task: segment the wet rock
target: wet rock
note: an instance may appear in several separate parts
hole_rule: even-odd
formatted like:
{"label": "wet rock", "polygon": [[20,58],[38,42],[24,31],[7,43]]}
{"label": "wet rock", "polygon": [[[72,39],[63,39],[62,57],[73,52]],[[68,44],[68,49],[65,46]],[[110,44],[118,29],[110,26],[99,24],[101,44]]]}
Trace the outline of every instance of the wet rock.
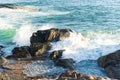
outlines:
{"label": "wet rock", "polygon": [[74,67],[73,63],[74,63],[73,59],[59,59],[54,62],[56,66],[60,66],[66,68],[68,68],[72,70],[74,69]]}
{"label": "wet rock", "polygon": [[4,46],[2,45],[0,45],[0,49],[4,48]]}
{"label": "wet rock", "polygon": [[30,42],[33,43],[38,43],[41,42],[39,43],[49,42],[58,41],[65,38],[70,36],[70,34],[71,30],[69,29],[64,29],[50,28],[52,29],[44,30],[40,30],[34,33],[33,34],[30,39]]}
{"label": "wet rock", "polygon": [[12,51],[13,54],[7,57],[8,59],[11,58],[17,59],[20,58],[24,58],[31,57],[30,48],[29,46],[23,46],[21,47],[15,47]]}
{"label": "wet rock", "polygon": [[117,51],[112,53],[111,53],[105,56],[100,57],[98,60],[98,64],[104,68],[106,73],[107,73],[109,77],[113,78],[120,79],[120,50]]}
{"label": "wet rock", "polygon": [[13,9],[17,9],[17,5],[13,4],[0,4],[0,8],[8,8]]}
{"label": "wet rock", "polygon": [[50,55],[50,59],[54,60],[55,62],[58,58],[59,60],[62,56],[62,53],[66,50],[55,50],[57,51],[53,51]]}
{"label": "wet rock", "polygon": [[70,70],[66,71],[66,72],[61,74],[57,80],[114,80],[116,79],[105,78],[92,75],[88,75],[80,73],[73,71]]}
{"label": "wet rock", "polygon": [[117,51],[112,53],[111,53],[105,56],[100,57],[98,60],[98,64],[103,67],[105,68],[106,67],[110,65],[112,65],[116,64],[120,62],[120,50]]}
{"label": "wet rock", "polygon": [[3,51],[1,49],[5,47],[1,45],[0,46],[0,56],[3,55]]}
{"label": "wet rock", "polygon": [[11,80],[9,76],[8,75],[8,74],[1,72],[0,73],[0,80]]}
{"label": "wet rock", "polygon": [[105,68],[105,72],[107,73],[109,77],[113,78],[120,79],[120,64],[115,65],[114,66],[112,65],[111,67],[111,65]]}
{"label": "wet rock", "polygon": [[32,6],[24,6],[13,4],[0,4],[0,8],[4,8],[13,9],[20,9],[30,11],[35,11],[39,10],[39,8]]}
{"label": "wet rock", "polygon": [[51,43],[49,42],[45,42],[47,43],[35,43],[31,44],[30,48],[31,52],[31,54],[33,57],[42,56],[46,56],[47,57],[48,56],[47,51],[50,50],[51,46]]}
{"label": "wet rock", "polygon": [[33,62],[29,61],[18,61],[16,62],[4,64],[1,66],[5,69],[12,70],[21,70],[19,69],[23,70],[23,67],[28,64],[31,64]]}

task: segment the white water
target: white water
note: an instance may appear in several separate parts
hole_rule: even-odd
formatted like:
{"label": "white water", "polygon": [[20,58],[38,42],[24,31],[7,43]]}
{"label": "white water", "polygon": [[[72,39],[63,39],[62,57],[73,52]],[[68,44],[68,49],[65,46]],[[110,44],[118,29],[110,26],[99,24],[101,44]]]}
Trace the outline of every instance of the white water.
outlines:
{"label": "white water", "polygon": [[[66,50],[63,54],[63,58],[71,58],[75,60],[77,62],[84,60],[96,60],[101,56],[108,54],[117,50],[120,49],[120,45],[118,41],[113,39],[113,38],[111,37],[115,35],[104,34],[94,33],[96,36],[92,35],[86,39],[84,39],[84,37],[79,33],[80,34],[72,33],[70,37],[70,38],[51,44],[53,45],[51,50],[49,51],[51,52],[55,50],[60,50],[64,49]],[[92,37],[94,37],[93,39],[89,39]],[[116,38],[118,36],[117,34]]]}
{"label": "white water", "polygon": [[[55,50],[60,50],[64,49],[66,50],[63,54],[63,58],[71,58],[75,60],[77,62],[84,60],[88,60],[88,59],[92,60],[96,60],[97,59],[101,56],[108,54],[117,50],[120,49],[120,45],[118,41],[119,39],[119,36],[117,40],[117,38],[115,38],[120,35],[117,35],[119,34],[113,35],[105,33],[99,33],[89,32],[89,33],[88,37],[84,37],[81,33],[74,32],[72,33],[71,33],[70,37],[64,40],[52,43],[52,47],[50,51],[48,52],[51,52]],[[16,32],[17,32],[14,38],[13,37],[13,42],[14,42],[19,46],[29,46],[30,44],[30,38],[33,32],[36,32],[38,30],[43,30],[53,28],[56,26],[49,24],[38,27],[33,27],[33,25],[26,24],[28,25],[25,25],[19,28]]]}
{"label": "white water", "polygon": [[13,42],[16,43],[17,46],[30,46],[30,38],[32,35],[32,33],[37,31],[38,30],[43,30],[47,29],[54,28],[54,26],[50,24],[42,25],[44,26],[38,27],[39,26],[36,27],[31,24],[25,24],[19,28],[16,32],[16,34],[13,39]]}

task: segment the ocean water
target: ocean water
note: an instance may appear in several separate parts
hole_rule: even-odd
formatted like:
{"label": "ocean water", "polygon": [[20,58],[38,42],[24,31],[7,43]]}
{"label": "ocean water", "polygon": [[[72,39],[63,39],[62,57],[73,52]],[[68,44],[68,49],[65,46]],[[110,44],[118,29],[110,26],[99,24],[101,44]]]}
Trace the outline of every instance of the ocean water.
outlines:
{"label": "ocean water", "polygon": [[[56,50],[66,49],[66,50],[63,54],[62,58],[71,58],[75,60],[76,61],[75,66],[77,71],[87,74],[93,74],[101,76],[108,76],[104,73],[103,69],[98,66],[96,60],[101,56],[108,54],[117,50],[120,49],[120,36],[119,38],[120,32],[120,0],[68,0],[28,0],[10,0],[4,1],[6,0],[0,0],[0,4],[8,3],[21,5],[26,7],[20,9],[16,9],[0,8],[0,45],[4,45],[6,47],[3,49],[4,53],[5,51],[4,56],[12,55],[11,50],[16,46],[21,46],[30,45],[30,37],[32,33],[38,30],[42,30],[52,28],[68,28],[73,30],[79,32],[79,34],[76,34],[76,32],[72,33],[71,34],[70,38],[54,43],[52,43],[52,48],[49,52]],[[85,36],[85,40],[83,40],[83,35]]]}

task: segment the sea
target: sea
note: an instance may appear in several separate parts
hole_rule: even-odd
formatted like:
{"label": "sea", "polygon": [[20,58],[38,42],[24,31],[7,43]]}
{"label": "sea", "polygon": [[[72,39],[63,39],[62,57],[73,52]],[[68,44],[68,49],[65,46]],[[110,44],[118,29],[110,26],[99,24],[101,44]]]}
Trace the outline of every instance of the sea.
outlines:
{"label": "sea", "polygon": [[[24,6],[24,8],[13,9],[5,8],[0,8],[0,45],[2,45],[6,47],[2,49],[4,53],[4,57],[5,57],[12,54],[11,52],[14,47],[19,46],[29,46],[30,44],[30,38],[33,32],[35,32],[38,30],[43,30],[53,28],[65,29],[69,29],[73,30],[69,38],[57,42],[53,42],[51,50],[48,52],[51,52],[55,50],[60,50],[64,49],[66,50],[63,54],[62,58],[66,59],[67,58],[72,58],[75,62],[75,70],[82,73],[87,74],[91,74],[99,76],[107,77],[107,75],[104,71],[104,69],[100,67],[97,63],[97,59],[102,56],[106,55],[120,49],[120,0],[0,0],[0,4],[14,4]],[[26,68],[30,70],[33,69],[28,75],[46,74],[47,73],[51,74],[58,73],[59,73],[65,70],[64,69],[60,67],[55,67],[52,62],[48,61],[48,63],[45,63],[44,67],[42,62],[38,62],[33,65],[33,64]],[[83,36],[84,36],[86,40],[83,40]],[[75,33],[77,32],[78,34]]]}

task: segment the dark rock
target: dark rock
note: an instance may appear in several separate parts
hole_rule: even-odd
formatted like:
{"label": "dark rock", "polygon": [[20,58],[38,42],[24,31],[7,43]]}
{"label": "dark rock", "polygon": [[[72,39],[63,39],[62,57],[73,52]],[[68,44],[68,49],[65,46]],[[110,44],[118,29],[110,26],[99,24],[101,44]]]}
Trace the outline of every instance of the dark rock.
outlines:
{"label": "dark rock", "polygon": [[8,58],[14,58],[15,59],[20,58],[24,58],[31,57],[30,48],[29,46],[23,46],[21,47],[15,47],[12,51],[13,54],[7,57]]}
{"label": "dark rock", "polygon": [[105,68],[106,67],[110,65],[112,65],[116,64],[120,62],[120,50],[117,51],[112,53],[111,53],[105,56],[100,57],[98,60],[98,64],[103,67]]}
{"label": "dark rock", "polygon": [[73,59],[57,59],[55,62],[56,67],[57,66],[60,66],[66,68],[68,68],[72,70],[74,69],[74,67],[73,63],[74,63]]}
{"label": "dark rock", "polygon": [[100,57],[98,60],[98,64],[104,68],[105,68],[105,72],[107,73],[109,77],[113,78],[120,79],[120,50],[117,51],[112,53],[111,53],[105,56]]}
{"label": "dark rock", "polygon": [[107,73],[109,77],[119,79],[120,80],[120,64],[116,65],[112,66],[114,65],[111,66],[111,65],[105,68],[105,72]]}
{"label": "dark rock", "polygon": [[49,42],[45,42],[47,43],[34,43],[30,45],[31,54],[33,57],[42,56],[48,56],[48,54],[46,54],[49,49],[50,51],[51,45],[51,43]]}
{"label": "dark rock", "polygon": [[0,4],[0,8],[8,8],[13,9],[17,9],[17,5],[13,4]]}
{"label": "dark rock", "polygon": [[58,58],[59,60],[62,56],[62,53],[66,50],[55,50],[57,51],[53,51],[50,55],[50,59],[54,60],[55,62]]}
{"label": "dark rock", "polygon": [[1,49],[5,47],[1,45],[0,46],[0,55],[3,53]]}
{"label": "dark rock", "polygon": [[88,75],[76,72],[69,70],[67,71],[66,72],[61,74],[58,78],[57,80],[114,80],[116,79],[104,78],[105,77],[100,77],[93,75]]}
{"label": "dark rock", "polygon": [[4,46],[0,45],[0,49],[4,48]]}
{"label": "dark rock", "polygon": [[47,42],[58,41],[65,38],[70,36],[70,34],[71,30],[69,29],[64,29],[50,28],[52,29],[44,30],[40,30],[34,33],[33,34],[30,39],[30,42],[33,43],[40,43],[38,42],[42,43]]}

